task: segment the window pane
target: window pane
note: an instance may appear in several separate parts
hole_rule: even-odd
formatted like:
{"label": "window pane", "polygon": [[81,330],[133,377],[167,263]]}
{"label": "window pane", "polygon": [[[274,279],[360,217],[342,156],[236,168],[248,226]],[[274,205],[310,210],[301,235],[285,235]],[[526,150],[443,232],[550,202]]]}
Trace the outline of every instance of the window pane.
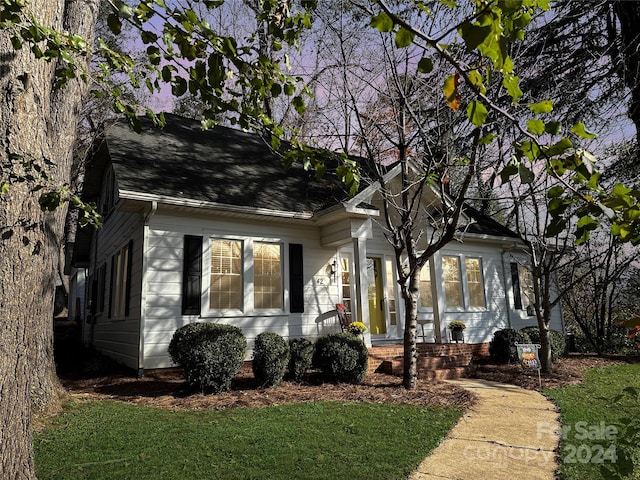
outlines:
{"label": "window pane", "polygon": [[484,308],[485,306],[484,286],[482,272],[482,266],[481,259],[477,258],[466,258],[465,262],[467,279],[467,283],[469,288],[469,299],[471,307],[479,307]]}
{"label": "window pane", "polygon": [[283,309],[282,269],[281,262],[281,245],[257,242],[254,242],[254,309]]}
{"label": "window pane", "polygon": [[389,319],[390,325],[397,325],[397,317],[395,301],[395,287],[396,281],[393,272],[393,262],[390,260],[386,260],[386,269],[387,299],[387,303],[389,310]]}
{"label": "window pane", "polygon": [[243,285],[242,268],[242,243],[238,241],[211,239],[211,271],[210,294],[210,308],[214,310],[237,309],[242,309],[242,289]]}
{"label": "window pane", "polygon": [[347,313],[348,311],[350,316],[353,313],[351,301],[350,276],[350,257],[346,256],[340,258],[341,281],[342,295],[342,303],[347,307]]}
{"label": "window pane", "polygon": [[521,290],[523,309],[530,305],[534,305],[535,301],[535,297],[533,285],[533,277],[530,269],[524,266],[520,265],[519,269]]}
{"label": "window pane", "polygon": [[447,307],[454,308],[463,308],[462,295],[462,291],[460,278],[459,257],[444,256],[442,261],[444,282],[445,286],[445,298]]}
{"label": "window pane", "polygon": [[419,288],[420,298],[420,306],[423,308],[433,308],[432,287],[430,273],[430,264],[428,261],[423,267],[420,274]]}

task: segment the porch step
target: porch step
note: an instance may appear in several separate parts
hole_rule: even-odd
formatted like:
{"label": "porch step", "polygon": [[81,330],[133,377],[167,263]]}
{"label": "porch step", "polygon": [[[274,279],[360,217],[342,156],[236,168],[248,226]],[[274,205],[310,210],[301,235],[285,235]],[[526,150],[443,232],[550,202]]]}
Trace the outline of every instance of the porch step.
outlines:
{"label": "porch step", "polygon": [[[450,355],[437,355],[435,356],[419,356],[417,362],[418,378],[426,380],[435,381],[447,379],[455,379],[465,376],[470,370],[470,360],[464,356]],[[385,360],[380,366],[379,371],[396,376],[403,376],[404,360],[402,356],[397,356],[389,360]]]}

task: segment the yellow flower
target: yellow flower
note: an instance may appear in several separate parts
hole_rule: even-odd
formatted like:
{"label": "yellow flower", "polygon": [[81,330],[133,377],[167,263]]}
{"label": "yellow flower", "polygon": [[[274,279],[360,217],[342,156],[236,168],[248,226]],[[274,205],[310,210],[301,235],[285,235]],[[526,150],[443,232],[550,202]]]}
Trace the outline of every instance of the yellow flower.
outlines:
{"label": "yellow flower", "polygon": [[367,329],[366,325],[362,322],[358,321],[357,321],[350,323],[347,328],[348,332],[349,332],[353,334],[361,334],[366,333]]}

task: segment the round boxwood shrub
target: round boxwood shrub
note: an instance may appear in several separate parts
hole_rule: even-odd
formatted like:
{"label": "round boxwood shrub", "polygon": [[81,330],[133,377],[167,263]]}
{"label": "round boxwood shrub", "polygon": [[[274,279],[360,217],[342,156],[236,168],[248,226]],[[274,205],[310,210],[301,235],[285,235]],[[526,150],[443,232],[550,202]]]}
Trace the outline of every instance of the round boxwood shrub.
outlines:
{"label": "round boxwood shrub", "polygon": [[284,338],[276,333],[270,332],[265,332],[258,335],[255,340],[253,355],[252,369],[258,385],[264,387],[271,387],[279,384],[284,376],[289,360],[289,344]]}
{"label": "round boxwood shrub", "polygon": [[[231,325],[215,324],[199,324],[208,326],[194,327],[188,329],[186,335],[179,331],[189,326],[179,329],[172,340],[175,356],[171,357],[180,361],[179,365],[183,367],[185,377],[190,387],[206,393],[218,393],[228,390],[232,380],[240,370],[244,360],[246,349],[246,340],[239,328]],[[177,333],[178,339],[174,340]]]}
{"label": "round boxwood shrub", "polygon": [[312,362],[314,347],[312,342],[304,338],[298,338],[294,339],[290,339],[289,342],[290,356],[288,368],[288,378],[297,383],[301,383],[306,372],[311,366]]}
{"label": "round boxwood shrub", "polygon": [[202,323],[198,322],[185,325],[175,331],[168,348],[168,352],[173,363],[182,367],[185,363],[185,355],[187,355],[194,341],[203,330],[207,329],[216,328],[217,324],[207,323]]}
{"label": "round boxwood shrub", "polygon": [[515,363],[518,361],[517,351],[515,343],[531,343],[528,335],[522,331],[510,328],[505,328],[495,332],[493,338],[490,343],[489,350],[491,357],[496,364]]}
{"label": "round boxwood shrub", "polygon": [[[560,357],[564,355],[566,347],[566,341],[563,333],[555,330],[550,330],[549,332],[550,336],[552,361],[556,361]],[[540,344],[540,329],[536,326],[529,326],[520,330],[529,336],[531,343],[536,343]]]}
{"label": "round boxwood shrub", "polygon": [[313,365],[320,369],[325,380],[330,382],[341,383],[349,383],[358,384],[362,382],[367,372],[368,360],[368,351],[363,341],[354,335],[349,333],[339,333],[335,334],[331,334],[318,338],[315,345],[315,349],[313,357]]}

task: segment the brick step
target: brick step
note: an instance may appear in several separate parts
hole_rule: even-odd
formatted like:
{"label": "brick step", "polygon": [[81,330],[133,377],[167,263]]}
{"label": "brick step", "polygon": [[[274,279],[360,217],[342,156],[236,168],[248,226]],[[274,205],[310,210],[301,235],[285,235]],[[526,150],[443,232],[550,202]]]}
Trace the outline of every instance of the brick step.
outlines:
{"label": "brick step", "polygon": [[[443,355],[439,356],[420,356],[417,361],[418,378],[430,380],[436,380],[458,378],[468,373],[470,361],[466,356]],[[384,373],[399,376],[403,375],[404,358],[400,356],[397,356],[392,359],[383,361],[378,370]]]}
{"label": "brick step", "polygon": [[470,371],[471,367],[467,366],[457,367],[440,369],[426,370],[418,370],[418,378],[424,380],[433,381],[437,381],[449,379],[457,379],[465,377]]}

